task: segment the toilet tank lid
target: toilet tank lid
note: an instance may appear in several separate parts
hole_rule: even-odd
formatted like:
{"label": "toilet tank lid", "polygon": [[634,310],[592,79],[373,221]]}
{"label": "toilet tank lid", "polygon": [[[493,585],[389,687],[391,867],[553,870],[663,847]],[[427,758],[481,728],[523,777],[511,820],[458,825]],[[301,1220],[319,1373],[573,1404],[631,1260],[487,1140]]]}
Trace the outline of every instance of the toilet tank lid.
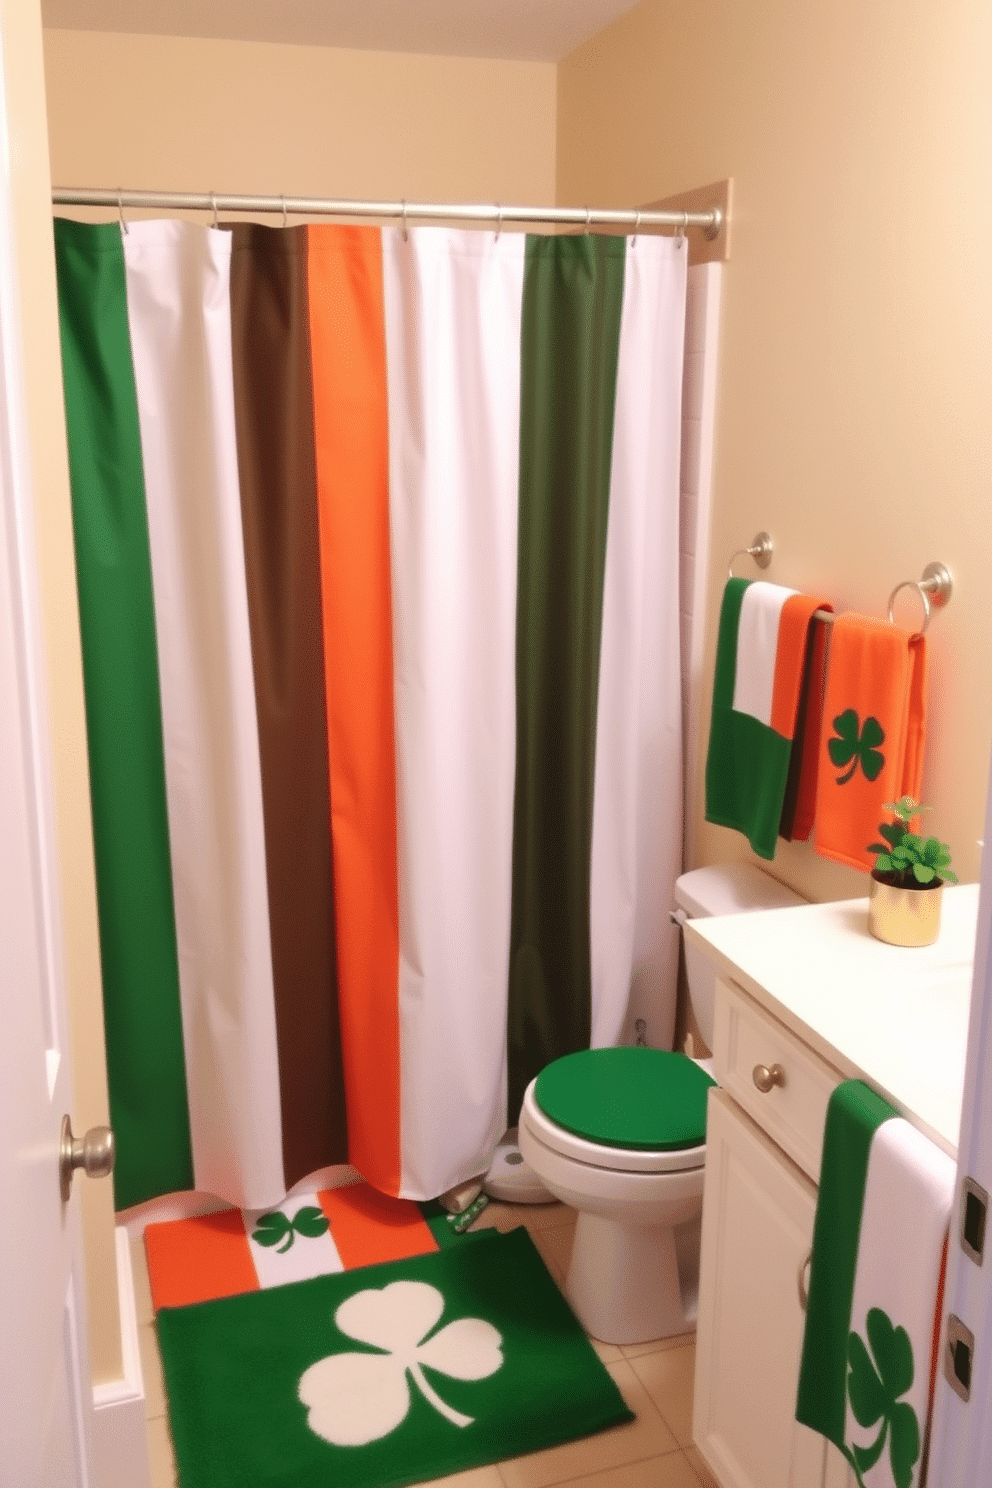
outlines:
{"label": "toilet tank lid", "polygon": [[691,918],[697,918],[800,905],[806,902],[797,894],[766,873],[748,863],[704,867],[690,871],[677,879],[675,885],[675,903]]}

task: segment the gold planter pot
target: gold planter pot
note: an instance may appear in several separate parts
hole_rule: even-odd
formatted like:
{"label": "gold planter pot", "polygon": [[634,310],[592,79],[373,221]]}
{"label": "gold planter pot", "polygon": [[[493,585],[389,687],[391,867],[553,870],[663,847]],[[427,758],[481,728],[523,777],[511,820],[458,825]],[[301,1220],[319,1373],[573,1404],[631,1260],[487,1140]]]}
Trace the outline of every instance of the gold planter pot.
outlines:
{"label": "gold planter pot", "polygon": [[879,881],[872,873],[870,884],[868,927],[873,936],[890,944],[907,947],[920,947],[932,944],[939,935],[943,881],[929,888],[911,889],[898,888]]}

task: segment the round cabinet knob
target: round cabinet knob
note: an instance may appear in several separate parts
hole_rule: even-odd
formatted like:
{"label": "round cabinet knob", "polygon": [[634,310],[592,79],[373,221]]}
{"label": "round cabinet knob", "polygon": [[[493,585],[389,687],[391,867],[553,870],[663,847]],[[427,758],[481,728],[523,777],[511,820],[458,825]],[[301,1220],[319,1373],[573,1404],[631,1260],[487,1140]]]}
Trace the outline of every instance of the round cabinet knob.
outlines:
{"label": "round cabinet knob", "polygon": [[755,1065],[753,1072],[753,1081],[758,1090],[763,1093],[769,1093],[775,1086],[784,1087],[786,1083],[785,1071],[781,1064],[775,1063],[771,1067],[761,1064]]}
{"label": "round cabinet knob", "polygon": [[88,1130],[83,1138],[74,1138],[69,1115],[64,1115],[61,1128],[59,1162],[60,1190],[63,1201],[67,1201],[70,1196],[74,1171],[78,1168],[83,1168],[89,1177],[104,1177],[112,1172],[115,1160],[115,1141],[113,1132],[109,1127],[101,1126]]}

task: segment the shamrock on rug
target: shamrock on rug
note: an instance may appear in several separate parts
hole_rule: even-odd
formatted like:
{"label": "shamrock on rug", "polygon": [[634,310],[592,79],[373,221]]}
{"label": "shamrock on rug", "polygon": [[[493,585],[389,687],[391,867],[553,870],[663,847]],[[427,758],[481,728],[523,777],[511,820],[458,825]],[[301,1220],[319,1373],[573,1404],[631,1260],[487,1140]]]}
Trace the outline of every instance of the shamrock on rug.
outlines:
{"label": "shamrock on rug", "polygon": [[148,1224],[144,1235],[154,1309],[185,1305],[431,1252],[460,1238],[451,1234],[439,1205],[421,1205],[381,1194],[364,1181],[311,1195],[288,1197],[279,1207],[264,1211],[224,1210],[195,1218]]}
{"label": "shamrock on rug", "polygon": [[160,1309],[157,1321],[180,1488],[296,1488],[302,1483],[349,1488],[395,1488],[559,1444],[634,1419],[549,1274],[525,1229],[488,1233],[473,1243],[370,1268],[335,1274],[190,1306]]}

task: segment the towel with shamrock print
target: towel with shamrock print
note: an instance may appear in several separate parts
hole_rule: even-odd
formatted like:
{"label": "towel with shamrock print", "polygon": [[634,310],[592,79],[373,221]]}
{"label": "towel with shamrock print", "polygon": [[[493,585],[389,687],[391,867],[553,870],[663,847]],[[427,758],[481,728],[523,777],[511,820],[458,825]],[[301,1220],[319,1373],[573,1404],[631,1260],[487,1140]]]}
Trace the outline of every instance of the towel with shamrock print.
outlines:
{"label": "towel with shamrock print", "polygon": [[861,1488],[918,1488],[922,1482],[935,1368],[947,1233],[955,1186],[955,1163],[863,1083],[849,1080],[836,1088],[828,1104],[796,1413],[797,1419],[834,1442],[850,1463]]}
{"label": "towel with shamrock print", "polygon": [[871,617],[850,613],[837,616],[829,642],[816,802],[815,847],[818,854],[866,871],[874,865],[868,844],[878,839],[879,823],[885,820],[884,803],[908,795],[919,800],[926,727],[926,645],[924,637]]}
{"label": "towel with shamrock print", "polygon": [[[725,588],[720,616],[710,736],[706,768],[706,820],[741,831],[759,857],[773,859],[779,834],[792,837],[797,829],[797,803],[804,795],[799,775],[816,766],[816,756],[794,747],[804,681],[814,656],[812,615],[819,608],[831,609],[828,601],[774,584],[730,578]],[[791,776],[793,790],[785,810]]]}

